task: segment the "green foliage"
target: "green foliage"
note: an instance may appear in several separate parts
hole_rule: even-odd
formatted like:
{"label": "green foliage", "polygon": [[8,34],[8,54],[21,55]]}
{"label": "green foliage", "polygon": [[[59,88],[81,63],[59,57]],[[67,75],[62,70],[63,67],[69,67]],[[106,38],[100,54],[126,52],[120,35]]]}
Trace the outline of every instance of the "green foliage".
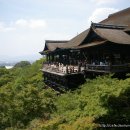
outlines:
{"label": "green foliage", "polygon": [[29,61],[21,61],[17,63],[16,63],[14,67],[23,67],[31,65]]}
{"label": "green foliage", "polygon": [[[1,83],[0,94],[0,125],[0,129],[4,129],[7,127],[22,128],[28,124],[28,122],[36,118],[49,118],[51,113],[55,110],[55,106],[54,106],[53,102],[56,96],[55,97],[55,92],[54,92],[50,89],[47,90],[43,89],[44,85],[42,77],[42,72],[40,72],[40,69],[42,65],[42,60],[40,60],[30,65],[32,66],[27,66],[22,69],[20,68],[14,68],[10,70],[1,69],[1,79],[3,78],[2,82],[0,82]],[[7,77],[11,77],[11,80],[7,79],[9,78]],[[9,80],[8,82],[6,81]]]}
{"label": "green foliage", "polygon": [[5,68],[0,68],[0,77],[6,74],[9,74],[9,71]]}
{"label": "green foliage", "polygon": [[29,66],[25,66],[24,68],[18,67],[8,70],[4,68],[0,68],[0,125],[0,129],[13,130],[29,130],[27,129],[36,130],[91,130],[96,129],[102,125],[100,124],[130,124],[130,78],[123,80],[119,80],[115,78],[111,78],[111,76],[100,76],[95,79],[91,80],[87,80],[86,83],[81,86],[77,90],[64,93],[64,94],[59,95],[51,89],[45,89],[43,81],[42,73],[40,70],[42,66],[43,59],[41,59]]}
{"label": "green foliage", "polygon": [[56,111],[55,111],[51,114],[51,118],[48,120],[44,120],[38,119],[35,123],[35,120],[33,120],[33,124],[31,123],[28,128],[32,129],[33,130],[80,130],[87,130],[85,129],[91,130],[96,129],[102,125],[100,124],[129,124],[130,122],[130,111],[129,113],[130,107],[130,78],[128,78],[124,80],[119,80],[115,78],[112,79],[111,76],[104,76],[100,77],[97,77],[97,78],[93,80],[89,80],[77,90],[70,92],[65,93],[59,96],[55,99],[54,103],[56,107]]}
{"label": "green foliage", "polygon": [[4,66],[0,66],[0,68],[7,68]]}
{"label": "green foliage", "polygon": [[12,77],[10,73],[10,71],[5,68],[0,68],[0,87],[4,85],[4,84],[8,84],[7,83],[12,81]]}

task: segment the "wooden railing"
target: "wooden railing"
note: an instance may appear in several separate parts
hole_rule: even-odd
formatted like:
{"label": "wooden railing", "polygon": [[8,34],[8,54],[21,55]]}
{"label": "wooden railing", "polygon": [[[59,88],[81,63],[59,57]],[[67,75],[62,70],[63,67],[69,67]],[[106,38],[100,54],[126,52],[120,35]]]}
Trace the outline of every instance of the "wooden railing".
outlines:
{"label": "wooden railing", "polygon": [[96,71],[96,70],[100,71],[113,72],[120,72],[130,70],[130,64],[128,63],[124,64],[118,65],[97,65],[87,64],[86,67],[86,71],[87,69],[90,70]]}
{"label": "wooden railing", "polygon": [[108,65],[97,65],[87,64],[86,67],[86,69],[91,70],[97,70],[110,71],[110,68],[112,68]]}
{"label": "wooden railing", "polygon": [[43,64],[43,70],[46,71],[60,73],[68,74],[71,73],[76,73],[81,72],[85,70],[86,71],[93,71],[108,72],[121,72],[125,71],[130,70],[130,64],[126,63],[128,64],[114,65],[99,65],[85,64],[87,65],[83,67],[79,67],[77,64],[77,66],[69,65],[64,66],[63,64],[57,64],[59,65],[55,64]]}
{"label": "wooden railing", "polygon": [[77,73],[78,71],[78,66],[66,65],[66,66],[62,64],[57,65],[55,64],[43,64],[43,71],[47,71],[51,72],[62,73],[66,74],[73,73]]}
{"label": "wooden railing", "polygon": [[130,69],[130,64],[128,63],[126,64],[116,65],[112,65],[111,68],[112,72],[116,72],[129,71]]}

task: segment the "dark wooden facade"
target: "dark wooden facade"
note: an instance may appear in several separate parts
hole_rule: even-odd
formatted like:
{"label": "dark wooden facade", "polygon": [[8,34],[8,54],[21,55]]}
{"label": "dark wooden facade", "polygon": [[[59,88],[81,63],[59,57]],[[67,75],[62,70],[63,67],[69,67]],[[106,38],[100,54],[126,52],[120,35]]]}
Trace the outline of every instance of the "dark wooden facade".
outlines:
{"label": "dark wooden facade", "polygon": [[[44,50],[41,53],[42,55],[46,55],[46,63],[44,63],[44,66],[42,70],[44,73],[44,79],[46,83],[52,86],[62,86],[66,88],[70,86],[72,87],[80,84],[84,82],[86,77],[96,74],[118,73],[120,74],[129,73],[130,71],[130,33],[129,35],[130,29],[129,30],[130,17],[129,19],[130,8],[127,9],[116,13],[110,16],[105,20],[97,24],[98,23],[92,23],[89,29],[86,30],[80,34],[69,41],[46,41]],[[117,21],[117,18],[118,20],[120,15],[126,19],[121,23],[121,21]]]}

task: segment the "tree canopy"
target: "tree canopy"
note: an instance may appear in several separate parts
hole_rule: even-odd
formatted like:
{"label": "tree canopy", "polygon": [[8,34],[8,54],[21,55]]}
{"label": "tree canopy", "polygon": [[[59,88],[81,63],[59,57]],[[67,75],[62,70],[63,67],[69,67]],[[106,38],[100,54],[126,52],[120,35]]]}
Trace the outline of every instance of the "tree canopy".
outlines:
{"label": "tree canopy", "polygon": [[16,67],[23,67],[31,65],[32,64],[28,61],[21,61],[17,63],[13,66]]}
{"label": "tree canopy", "polygon": [[0,130],[29,130],[27,129],[35,130],[90,130],[99,128],[103,130],[104,125],[111,124],[126,124],[126,125],[130,124],[130,77],[124,80],[120,80],[115,78],[111,78],[111,76],[100,76],[92,80],[87,79],[85,84],[81,85],[80,87],[73,91],[68,91],[63,94],[59,94],[50,88],[46,88],[46,87],[43,81],[42,73],[40,70],[42,66],[43,58],[30,65],[25,66],[24,68],[18,67],[8,70],[4,68],[0,68]]}

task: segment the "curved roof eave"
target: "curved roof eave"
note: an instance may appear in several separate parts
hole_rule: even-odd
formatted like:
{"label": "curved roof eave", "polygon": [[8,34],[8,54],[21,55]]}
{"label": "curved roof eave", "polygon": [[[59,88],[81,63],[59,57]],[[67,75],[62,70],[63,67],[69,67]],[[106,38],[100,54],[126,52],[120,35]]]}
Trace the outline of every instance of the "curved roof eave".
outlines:
{"label": "curved roof eave", "polygon": [[88,34],[90,29],[88,29],[84,31],[70,40],[66,45],[66,47],[72,47],[79,46],[84,40]]}
{"label": "curved roof eave", "polygon": [[121,44],[129,44],[130,46],[130,36],[122,30],[110,29],[106,29],[96,28],[95,30],[94,28],[95,33],[96,33],[101,37],[111,42]]}
{"label": "curved roof eave", "polygon": [[53,51],[54,51],[58,48],[64,47],[64,44],[68,42],[68,41],[63,40],[65,41],[62,40],[62,41],[48,40],[46,40],[45,42],[45,46],[43,52],[46,51],[50,51],[48,52]]}

